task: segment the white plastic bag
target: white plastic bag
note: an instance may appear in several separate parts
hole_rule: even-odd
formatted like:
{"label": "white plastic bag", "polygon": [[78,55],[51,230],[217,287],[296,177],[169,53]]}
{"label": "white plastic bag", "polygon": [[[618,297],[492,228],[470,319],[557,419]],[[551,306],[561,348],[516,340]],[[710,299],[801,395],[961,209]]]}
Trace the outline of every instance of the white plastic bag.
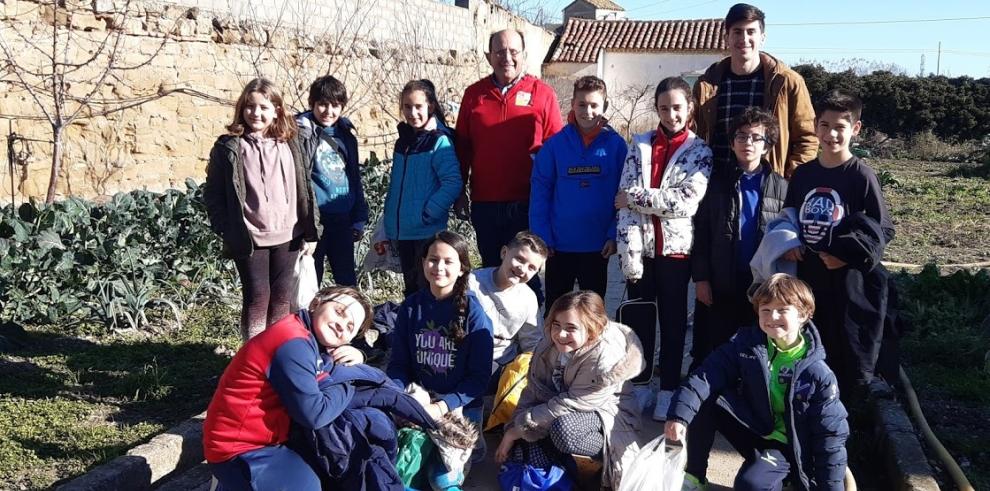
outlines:
{"label": "white plastic bag", "polygon": [[686,439],[682,440],[682,446],[675,446],[667,445],[664,435],[660,434],[657,438],[642,446],[630,465],[624,469],[618,491],[679,491],[682,486],[685,474],[686,456]]}
{"label": "white plastic bag", "polygon": [[314,259],[311,254],[305,254],[299,253],[297,259],[294,270],[294,277],[293,288],[291,298],[291,311],[295,312],[303,308],[307,308],[319,289]]}
{"label": "white plastic bag", "polygon": [[[380,219],[372,234],[369,244],[368,250],[363,261],[362,270],[368,272],[376,270],[389,271],[400,273],[402,272],[401,263],[397,252],[385,234],[383,222]],[[383,244],[383,247],[376,247],[376,244]]]}

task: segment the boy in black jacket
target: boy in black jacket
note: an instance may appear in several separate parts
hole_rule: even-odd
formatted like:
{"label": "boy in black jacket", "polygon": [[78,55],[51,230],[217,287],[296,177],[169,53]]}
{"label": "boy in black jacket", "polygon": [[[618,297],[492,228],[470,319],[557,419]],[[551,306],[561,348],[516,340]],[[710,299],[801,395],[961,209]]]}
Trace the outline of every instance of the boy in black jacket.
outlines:
{"label": "boy in black jacket", "polygon": [[312,177],[323,230],[314,255],[314,259],[318,280],[322,284],[325,260],[329,259],[335,285],[356,286],[357,282],[354,254],[354,243],[361,239],[368,216],[368,206],[364,195],[358,158],[358,145],[353,124],[340,114],[348,100],[345,86],[333,76],[328,75],[317,78],[310,87],[308,101],[311,110],[296,116],[300,137],[305,155],[313,159]]}
{"label": "boy in black jacket", "polygon": [[880,263],[885,245],[895,236],[876,173],[865,163],[850,152],[851,141],[861,130],[862,103],[856,96],[834,90],[816,104],[816,132],[822,149],[819,158],[799,167],[792,177],[784,206],[795,208],[798,221],[797,225],[802,245],[788,252],[784,258],[798,261],[797,275],[811,286],[819,307],[813,319],[820,328],[830,367],[835,371],[847,403],[859,398],[874,375],[882,336],[888,291],[887,274]]}
{"label": "boy in black jacket", "polygon": [[749,106],[731,122],[729,135],[736,165],[731,168],[716,170],[712,175],[706,194],[695,216],[695,237],[692,252],[692,275],[696,285],[698,303],[692,354],[695,367],[717,346],[728,341],[740,326],[752,324],[756,318],[746,293],[752,281],[750,262],[770,220],[776,217],[782,208],[787,189],[787,180],[772,171],[765,157],[780,135],[776,120],[767,110]]}
{"label": "boy in black jacket", "polygon": [[846,410],[839,398],[835,375],[827,364],[817,329],[809,320],[815,310],[815,300],[805,282],[779,272],[773,275],[754,292],[752,304],[758,313],[758,327],[744,327],[727,343],[720,346],[689,376],[675,396],[667,417],[665,436],[679,442],[689,429],[692,437],[683,489],[701,489],[702,484],[695,474],[697,462],[691,452],[696,426],[692,421],[706,400],[718,400],[713,424],[745,459],[732,485],[735,490],[780,489],[785,478],[791,477],[792,486],[800,490],[843,490],[847,461],[845,443],[849,433]]}

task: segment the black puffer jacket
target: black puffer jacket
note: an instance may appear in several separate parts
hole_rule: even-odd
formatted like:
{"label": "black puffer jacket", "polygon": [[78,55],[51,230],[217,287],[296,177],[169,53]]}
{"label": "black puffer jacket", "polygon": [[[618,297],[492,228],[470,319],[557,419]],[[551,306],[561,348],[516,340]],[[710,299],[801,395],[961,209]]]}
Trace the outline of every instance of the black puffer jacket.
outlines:
{"label": "black puffer jacket", "polygon": [[[716,169],[709,182],[707,191],[694,218],[694,242],[692,250],[692,274],[695,281],[709,281],[715,296],[729,295],[736,290],[733,284],[736,269],[748,269],[748,265],[736,265],[736,245],[739,239],[739,212],[741,205],[739,181],[743,173],[736,165],[729,169]],[[758,211],[759,221],[757,244],[762,237],[768,222],[775,218],[782,208],[787,189],[787,181],[778,174],[767,171],[768,164],[763,162],[765,172],[761,187],[761,198]]]}
{"label": "black puffer jacket", "polygon": [[[246,258],[253,254],[254,244],[246,225],[243,212],[246,190],[246,185],[243,167],[240,160],[240,137],[232,135],[223,135],[217,139],[210,154],[203,197],[212,230],[224,240],[224,256],[231,258]],[[298,140],[294,139],[288,142],[293,156],[296,175],[297,217],[303,224],[303,239],[310,242],[317,241],[319,236],[319,216],[311,180],[311,158],[303,156]]]}

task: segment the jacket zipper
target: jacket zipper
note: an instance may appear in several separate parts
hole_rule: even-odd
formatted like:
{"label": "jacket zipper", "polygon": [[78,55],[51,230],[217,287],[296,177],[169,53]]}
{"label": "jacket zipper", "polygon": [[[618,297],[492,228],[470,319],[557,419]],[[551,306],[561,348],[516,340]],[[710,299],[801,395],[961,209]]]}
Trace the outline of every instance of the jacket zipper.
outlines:
{"label": "jacket zipper", "polygon": [[408,143],[403,154],[403,162],[402,177],[400,181],[400,186],[398,200],[396,207],[396,240],[400,240],[400,232],[401,212],[402,200],[404,192],[404,185],[409,163],[409,155],[411,144]]}

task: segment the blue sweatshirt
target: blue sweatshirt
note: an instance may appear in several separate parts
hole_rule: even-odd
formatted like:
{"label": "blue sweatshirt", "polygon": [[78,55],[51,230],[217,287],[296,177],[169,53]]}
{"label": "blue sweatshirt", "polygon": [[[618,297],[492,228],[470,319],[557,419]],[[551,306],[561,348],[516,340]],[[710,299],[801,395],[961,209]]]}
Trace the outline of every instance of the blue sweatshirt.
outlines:
{"label": "blue sweatshirt", "polygon": [[626,141],[609,126],[605,126],[589,146],[585,147],[578,128],[573,124],[568,124],[559,132],[546,141],[536,156],[532,173],[529,218],[531,231],[540,236],[551,248],[563,252],[599,252],[607,241],[616,239],[616,217],[614,201],[627,151]]}
{"label": "blue sweatshirt", "polygon": [[300,139],[304,142],[305,153],[313,157],[312,179],[321,217],[328,218],[332,215],[342,215],[348,217],[354,229],[363,230],[369,211],[362,185],[360,168],[358,162],[358,146],[352,123],[347,118],[341,117],[333,126],[325,127],[315,120],[311,111],[307,111],[296,116]]}
{"label": "blue sweatshirt", "polygon": [[493,341],[492,324],[472,292],[467,294],[469,299],[464,326],[466,335],[459,345],[447,334],[456,310],[454,297],[438,301],[428,289],[423,289],[409,296],[401,305],[391,339],[391,357],[385,373],[403,388],[415,381],[445,402],[449,410],[464,406],[479,406],[489,381],[493,356]]}

